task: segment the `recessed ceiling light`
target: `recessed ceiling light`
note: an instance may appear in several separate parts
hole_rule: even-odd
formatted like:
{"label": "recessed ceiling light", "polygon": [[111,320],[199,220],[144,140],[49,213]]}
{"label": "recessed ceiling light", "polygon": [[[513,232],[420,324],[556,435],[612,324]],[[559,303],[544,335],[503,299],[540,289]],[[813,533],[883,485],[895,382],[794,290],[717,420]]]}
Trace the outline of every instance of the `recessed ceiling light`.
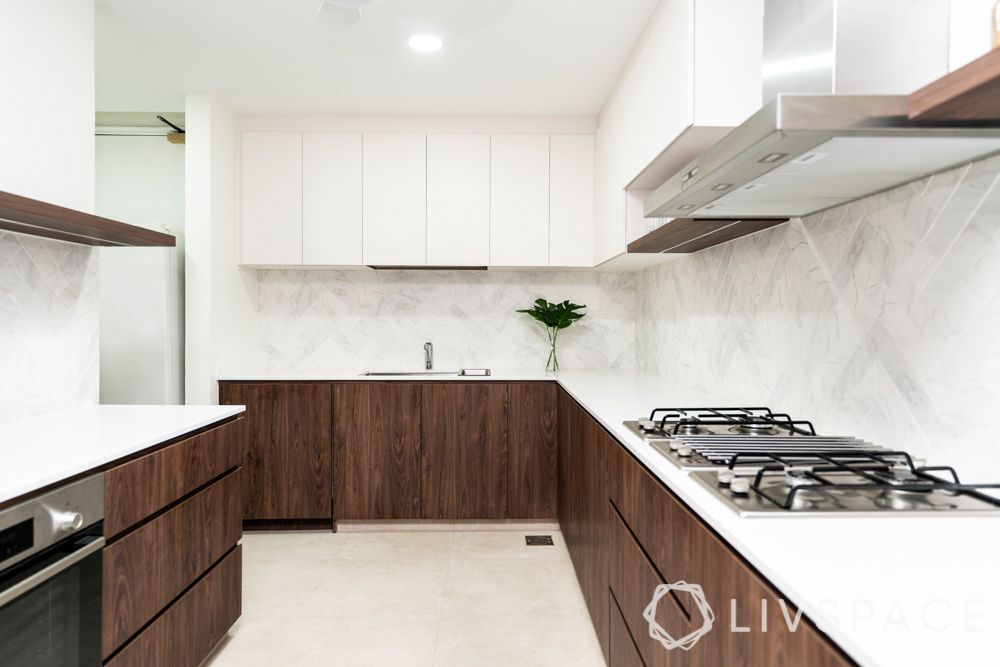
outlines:
{"label": "recessed ceiling light", "polygon": [[408,45],[414,50],[421,52],[432,52],[440,50],[443,45],[442,40],[437,36],[429,34],[418,34],[409,38]]}

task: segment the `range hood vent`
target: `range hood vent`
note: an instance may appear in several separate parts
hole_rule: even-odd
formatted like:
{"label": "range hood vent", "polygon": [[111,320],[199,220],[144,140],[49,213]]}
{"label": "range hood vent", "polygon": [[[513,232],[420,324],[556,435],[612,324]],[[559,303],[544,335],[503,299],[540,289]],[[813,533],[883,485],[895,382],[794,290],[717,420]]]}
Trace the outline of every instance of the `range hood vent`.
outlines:
{"label": "range hood vent", "polygon": [[688,218],[790,218],[813,214],[923,177],[1000,152],[1000,123],[909,121],[906,95],[787,95],[783,93],[651,193],[644,201],[645,217]]}

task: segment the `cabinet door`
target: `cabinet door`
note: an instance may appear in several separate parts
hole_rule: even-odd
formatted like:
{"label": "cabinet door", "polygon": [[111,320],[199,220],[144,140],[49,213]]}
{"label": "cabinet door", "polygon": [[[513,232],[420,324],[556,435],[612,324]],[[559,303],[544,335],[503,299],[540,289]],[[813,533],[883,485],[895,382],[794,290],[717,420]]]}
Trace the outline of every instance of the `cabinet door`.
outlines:
{"label": "cabinet door", "polygon": [[[692,581],[701,585],[708,603],[715,612],[717,629],[703,637],[690,652],[690,657],[702,665],[772,665],[776,667],[790,667],[804,665],[812,667],[845,667],[854,663],[843,655],[803,617],[794,632],[786,624],[785,613],[793,621],[797,610],[786,600],[783,612],[780,596],[725,544],[698,522],[695,529],[690,532]],[[730,632],[732,626],[746,627],[746,631]],[[766,608],[766,625],[762,625],[763,608]]]}
{"label": "cabinet door", "polygon": [[292,132],[244,132],[242,139],[242,263],[249,265],[300,265],[302,261],[302,134]]}
{"label": "cabinet door", "polygon": [[609,667],[645,667],[622,616],[619,608],[612,595],[610,606],[610,627],[609,656],[608,663]]}
{"label": "cabinet door", "polygon": [[594,135],[552,135],[550,141],[550,185],[549,262],[551,266],[594,267]]}
{"label": "cabinet door", "polygon": [[304,133],[302,141],[302,169],[303,175],[302,198],[302,263],[309,265],[362,265],[362,138],[360,134],[333,133]]}
{"label": "cabinet door", "polygon": [[431,266],[487,266],[490,262],[490,136],[467,134],[463,135],[427,135],[427,264]]}
{"label": "cabinet door", "polygon": [[609,646],[609,599],[608,558],[610,547],[609,508],[606,471],[610,446],[614,443],[592,417],[563,392],[563,399],[559,406],[560,431],[559,452],[559,522],[596,632],[607,661]]}
{"label": "cabinet door", "polygon": [[508,514],[510,518],[531,519],[556,519],[557,473],[556,469],[557,453],[557,386],[551,383],[511,383],[508,388],[509,420],[509,435]]}
{"label": "cabinet door", "polygon": [[247,416],[241,422],[245,444],[243,464],[244,470],[244,519],[322,519],[331,517],[332,497],[331,386],[327,384],[299,383],[223,383],[220,388],[220,404],[246,404]]}
{"label": "cabinet door", "polygon": [[425,384],[422,388],[422,504],[424,519],[498,519],[507,517],[507,387],[502,384],[470,382]]}
{"label": "cabinet door", "polygon": [[392,382],[337,383],[334,387],[334,516],[338,519],[420,519],[420,436],[421,386],[415,384]]}
{"label": "cabinet door", "polygon": [[491,175],[490,264],[496,266],[548,266],[549,260],[549,135],[493,135],[491,139]]}
{"label": "cabinet door", "polygon": [[426,136],[422,134],[365,134],[363,138],[363,251],[364,263],[368,265],[426,265]]}

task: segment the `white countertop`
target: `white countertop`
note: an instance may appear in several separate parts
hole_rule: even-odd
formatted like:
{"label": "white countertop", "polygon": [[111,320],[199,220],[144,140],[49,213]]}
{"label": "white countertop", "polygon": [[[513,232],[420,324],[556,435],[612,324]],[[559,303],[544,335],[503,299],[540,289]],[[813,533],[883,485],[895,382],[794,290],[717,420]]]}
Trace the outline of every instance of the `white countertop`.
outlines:
{"label": "white countertop", "polygon": [[[564,371],[553,374],[529,371],[497,371],[489,380],[556,380],[639,459],[839,645],[861,665],[961,665],[965,667],[1000,664],[994,636],[1000,629],[1000,517],[910,516],[884,514],[849,517],[820,517],[804,515],[743,518],[632,434],[621,423],[661,406],[758,404],[754,397],[714,397],[672,385],[657,377],[625,371]],[[359,378],[360,371],[335,371],[304,374],[226,374],[224,380],[429,380],[423,377]],[[718,631],[728,631],[731,615],[725,610],[716,610]],[[757,610],[750,603],[740,606],[739,626],[753,623],[748,614]]]}
{"label": "white countertop", "polygon": [[244,406],[138,406],[94,405],[0,425],[0,502],[4,502],[135,453],[243,412]]}

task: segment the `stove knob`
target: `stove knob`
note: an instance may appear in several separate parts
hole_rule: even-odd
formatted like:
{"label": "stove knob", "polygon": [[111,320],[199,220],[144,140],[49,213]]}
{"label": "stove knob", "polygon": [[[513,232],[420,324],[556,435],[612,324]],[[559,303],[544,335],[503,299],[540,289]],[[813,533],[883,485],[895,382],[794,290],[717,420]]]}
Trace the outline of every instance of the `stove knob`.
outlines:
{"label": "stove knob", "polygon": [[669,445],[671,451],[677,451],[682,445],[681,441],[672,440]]}
{"label": "stove knob", "polygon": [[725,470],[717,473],[717,481],[720,486],[729,486],[735,477],[735,473],[730,470]]}
{"label": "stove knob", "polygon": [[744,478],[735,478],[730,483],[730,489],[733,494],[740,495],[745,495],[749,494],[750,488],[750,483],[748,479]]}
{"label": "stove knob", "polygon": [[681,457],[690,457],[692,454],[692,448],[689,446],[681,446],[677,448],[677,455]]}
{"label": "stove knob", "polygon": [[53,510],[51,513],[54,531],[58,533],[69,532],[82,528],[84,521],[83,513],[71,511],[59,511]]}

